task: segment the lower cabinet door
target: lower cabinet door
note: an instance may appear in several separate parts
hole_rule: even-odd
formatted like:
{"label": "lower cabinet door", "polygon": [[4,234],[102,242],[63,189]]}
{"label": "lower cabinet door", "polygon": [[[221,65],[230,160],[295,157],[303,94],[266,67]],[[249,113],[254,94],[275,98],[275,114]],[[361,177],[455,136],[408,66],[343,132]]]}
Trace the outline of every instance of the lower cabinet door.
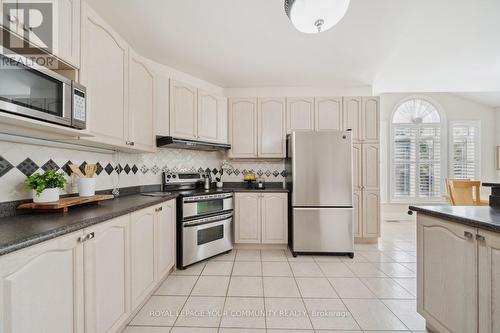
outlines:
{"label": "lower cabinet door", "polygon": [[145,299],[155,286],[155,243],[154,241],[155,237],[154,233],[155,227],[155,208],[153,207],[137,211],[131,214],[130,227],[130,244],[131,266],[131,304],[134,309]]}
{"label": "lower cabinet door", "polygon": [[235,196],[235,243],[261,243],[261,207],[260,194],[254,193],[236,193]]}
{"label": "lower cabinet door", "polygon": [[118,328],[126,320],[130,313],[130,294],[129,290],[130,272],[129,231],[130,215],[125,215],[85,230],[85,234],[92,234],[94,237],[84,243],[85,271],[86,328],[86,333],[100,333],[115,332]]}
{"label": "lower cabinet door", "polygon": [[362,196],[362,192],[360,191],[353,191],[353,231],[354,237],[363,237],[363,211]]}
{"label": "lower cabinet door", "polygon": [[84,333],[83,247],[77,239],[82,236],[84,232],[79,232],[61,237],[0,257],[0,333],[33,333],[37,332],[58,333]]}
{"label": "lower cabinet door", "polygon": [[500,332],[500,234],[481,230],[477,233],[482,237],[478,243],[478,262],[479,292],[479,333],[491,333]]}
{"label": "lower cabinet door", "polygon": [[363,191],[362,201],[363,209],[363,227],[362,229],[363,237],[379,237],[380,235],[380,193],[379,191]]}
{"label": "lower cabinet door", "polygon": [[158,281],[164,278],[165,276],[174,265],[175,257],[175,242],[176,208],[176,200],[171,200],[155,208],[157,209],[156,219],[156,230],[155,234],[156,238],[156,265],[158,274],[157,279]]}
{"label": "lower cabinet door", "polygon": [[438,332],[469,333],[477,332],[478,325],[477,308],[477,242],[473,237],[476,233],[477,229],[423,215],[418,215],[417,220],[417,310],[426,320],[427,325]]}
{"label": "lower cabinet door", "polygon": [[288,198],[287,193],[267,193],[262,195],[261,199],[262,231],[262,243],[275,244],[287,244],[288,240]]}

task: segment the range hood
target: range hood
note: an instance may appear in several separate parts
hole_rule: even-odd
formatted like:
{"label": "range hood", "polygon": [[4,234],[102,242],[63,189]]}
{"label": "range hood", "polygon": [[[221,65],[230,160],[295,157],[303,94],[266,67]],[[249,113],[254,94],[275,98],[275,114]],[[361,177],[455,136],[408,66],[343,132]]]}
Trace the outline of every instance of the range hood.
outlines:
{"label": "range hood", "polygon": [[231,145],[227,144],[216,143],[210,142],[190,140],[186,139],[176,138],[169,136],[162,137],[157,137],[157,148],[173,148],[194,150],[209,151],[218,151],[227,150],[231,149]]}

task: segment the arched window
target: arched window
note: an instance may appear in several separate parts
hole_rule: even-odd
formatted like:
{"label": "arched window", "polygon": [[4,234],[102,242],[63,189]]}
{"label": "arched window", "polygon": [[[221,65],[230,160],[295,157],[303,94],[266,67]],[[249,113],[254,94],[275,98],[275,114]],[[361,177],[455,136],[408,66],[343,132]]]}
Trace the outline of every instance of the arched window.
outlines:
{"label": "arched window", "polygon": [[430,102],[421,98],[413,98],[403,101],[396,109],[392,118],[392,152],[392,166],[391,170],[392,174],[392,200],[397,201],[423,201],[436,199],[441,197],[442,145],[442,118],[436,107]]}

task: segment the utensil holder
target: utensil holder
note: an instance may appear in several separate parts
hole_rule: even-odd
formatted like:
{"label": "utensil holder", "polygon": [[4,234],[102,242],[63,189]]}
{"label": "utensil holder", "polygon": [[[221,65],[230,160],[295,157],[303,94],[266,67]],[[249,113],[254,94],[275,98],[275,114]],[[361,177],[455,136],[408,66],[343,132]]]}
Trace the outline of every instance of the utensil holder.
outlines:
{"label": "utensil holder", "polygon": [[77,178],[77,182],[78,186],[79,196],[84,197],[95,196],[96,178]]}

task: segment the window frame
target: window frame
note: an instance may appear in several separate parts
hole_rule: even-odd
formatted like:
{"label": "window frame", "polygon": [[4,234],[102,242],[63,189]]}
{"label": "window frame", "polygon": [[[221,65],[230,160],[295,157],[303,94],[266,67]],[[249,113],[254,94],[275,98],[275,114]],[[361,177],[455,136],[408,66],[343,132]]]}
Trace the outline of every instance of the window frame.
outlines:
{"label": "window frame", "polygon": [[453,143],[454,145],[453,136],[453,128],[458,125],[466,126],[475,128],[474,144],[475,154],[475,176],[474,180],[478,180],[481,179],[481,139],[482,135],[481,130],[481,120],[450,120],[449,123],[449,139],[450,147],[448,157],[449,161],[448,172],[449,177],[453,176]]}
{"label": "window frame", "polygon": [[[447,123],[446,116],[441,106],[438,102],[427,96],[419,95],[413,95],[405,98],[396,103],[391,113],[389,121],[389,136],[390,140],[389,155],[390,172],[389,183],[389,197],[391,203],[444,203],[446,200],[444,195],[445,191],[445,180],[448,168],[447,141],[448,136],[447,131]],[[394,129],[399,127],[400,128],[407,128],[411,127],[415,128],[424,127],[435,127],[440,128],[440,193],[439,197],[431,198],[411,197],[403,198],[395,197],[395,164],[394,159],[395,155],[394,134]],[[401,105],[413,99],[421,99],[433,105],[440,117],[440,123],[426,123],[420,124],[406,123],[393,123],[394,116]],[[419,164],[418,158],[415,163],[417,168]]]}

